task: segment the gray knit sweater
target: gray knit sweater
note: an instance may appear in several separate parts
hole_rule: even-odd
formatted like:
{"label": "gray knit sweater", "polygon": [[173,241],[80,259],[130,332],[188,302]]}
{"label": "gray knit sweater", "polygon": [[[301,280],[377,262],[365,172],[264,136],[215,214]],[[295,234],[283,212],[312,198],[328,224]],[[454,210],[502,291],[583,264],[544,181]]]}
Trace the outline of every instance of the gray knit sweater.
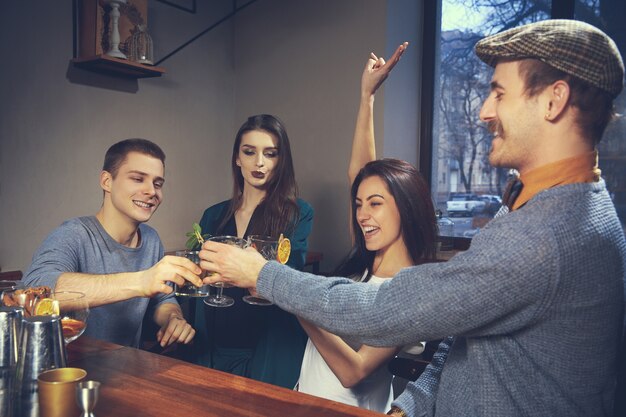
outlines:
{"label": "gray knit sweater", "polygon": [[405,269],[378,288],[346,279],[318,277],[270,262],[262,269],[257,286],[258,292],[281,307],[339,335],[357,337],[364,343],[376,346],[399,346],[422,340],[440,339],[450,335],[456,336],[442,371],[432,406],[408,388],[396,402],[410,417],[432,412],[437,416],[518,416],[585,417],[610,415],[614,393],[616,361],[624,311],[624,283],[626,264],[626,245],[623,231],[603,182],[557,186],[539,193],[522,208],[492,221],[474,238],[470,248],[446,263],[428,264]]}

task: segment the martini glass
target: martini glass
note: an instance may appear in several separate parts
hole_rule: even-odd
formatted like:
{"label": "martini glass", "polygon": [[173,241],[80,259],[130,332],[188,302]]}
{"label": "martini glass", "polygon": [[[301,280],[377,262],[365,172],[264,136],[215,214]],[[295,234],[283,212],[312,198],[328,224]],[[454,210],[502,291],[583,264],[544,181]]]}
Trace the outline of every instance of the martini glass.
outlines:
{"label": "martini glass", "polygon": [[[216,293],[210,295],[203,300],[205,304],[212,307],[231,307],[234,303],[233,298],[223,294],[223,288],[231,286],[221,282],[217,282],[210,285],[216,288]],[[208,240],[220,243],[232,245],[241,248],[247,247],[247,241],[243,239],[233,236],[216,236],[208,239]],[[211,275],[210,270],[206,275]]]}
{"label": "martini glass", "polygon": [[[268,236],[252,235],[248,237],[249,246],[253,247],[267,260],[277,260],[278,243],[278,239]],[[266,306],[273,305],[272,302],[264,298],[250,294],[243,297],[243,301],[251,305]]]}

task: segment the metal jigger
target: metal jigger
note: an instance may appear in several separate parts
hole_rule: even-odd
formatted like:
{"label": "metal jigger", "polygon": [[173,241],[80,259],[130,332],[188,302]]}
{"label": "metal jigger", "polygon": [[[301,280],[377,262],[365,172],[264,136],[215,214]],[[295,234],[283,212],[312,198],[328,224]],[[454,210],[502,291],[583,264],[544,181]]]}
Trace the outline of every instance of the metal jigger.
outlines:
{"label": "metal jigger", "polygon": [[80,417],[95,417],[93,411],[95,407],[98,400],[99,392],[100,382],[91,380],[87,381],[78,383],[76,390],[76,399],[80,409],[84,412]]}

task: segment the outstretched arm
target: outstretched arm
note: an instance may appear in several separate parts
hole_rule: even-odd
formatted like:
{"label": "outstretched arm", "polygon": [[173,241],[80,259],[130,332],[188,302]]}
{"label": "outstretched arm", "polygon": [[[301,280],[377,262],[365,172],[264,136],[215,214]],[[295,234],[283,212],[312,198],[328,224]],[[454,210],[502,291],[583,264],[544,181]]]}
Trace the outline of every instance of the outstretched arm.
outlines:
{"label": "outstretched arm", "polygon": [[141,271],[99,275],[71,272],[62,273],[56,282],[55,291],[80,291],[85,293],[91,308],[137,297],[152,297],[159,294],[169,294],[174,290],[166,283],[173,282],[182,286],[186,280],[191,282],[195,285],[201,285],[201,281],[198,275],[201,271],[196,264],[185,258],[173,256],[166,256],[149,269]]}
{"label": "outstretched arm", "polygon": [[315,326],[309,322],[303,319],[299,319],[302,326],[315,346],[322,356],[324,360],[345,388],[350,388],[356,385],[395,355],[398,349],[394,347],[390,348],[379,348],[363,345],[356,351],[352,348],[339,337]]}
{"label": "outstretched arm", "polygon": [[352,147],[351,159],[349,165],[348,174],[350,185],[362,167],[367,163],[376,159],[373,114],[373,109],[375,94],[377,90],[387,77],[402,55],[408,46],[408,42],[405,42],[399,46],[391,57],[388,62],[372,53],[370,55],[362,75],[361,84],[361,95]]}

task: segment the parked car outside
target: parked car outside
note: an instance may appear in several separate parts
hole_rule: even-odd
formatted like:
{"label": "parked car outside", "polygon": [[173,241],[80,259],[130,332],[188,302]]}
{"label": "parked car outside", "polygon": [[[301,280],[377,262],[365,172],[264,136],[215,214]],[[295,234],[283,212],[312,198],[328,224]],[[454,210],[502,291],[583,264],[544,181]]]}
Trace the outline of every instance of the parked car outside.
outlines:
{"label": "parked car outside", "polygon": [[477,195],[468,193],[452,193],[449,199],[446,203],[447,212],[449,216],[462,215],[468,215],[472,216],[482,212],[486,206],[486,202],[480,199]]}

